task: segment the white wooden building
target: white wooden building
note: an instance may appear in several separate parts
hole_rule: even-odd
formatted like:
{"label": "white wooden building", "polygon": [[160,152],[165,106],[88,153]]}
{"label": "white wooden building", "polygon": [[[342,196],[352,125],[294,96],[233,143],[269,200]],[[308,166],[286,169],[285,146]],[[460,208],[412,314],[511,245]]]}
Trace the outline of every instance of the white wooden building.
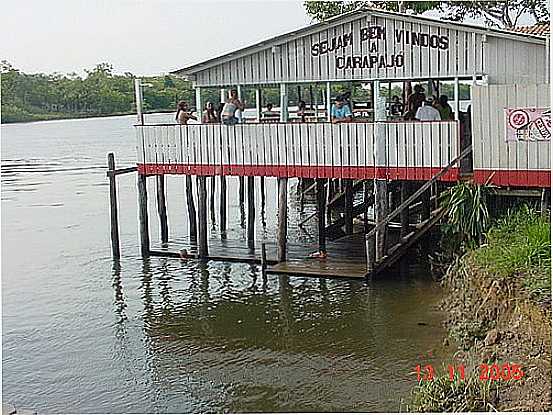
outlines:
{"label": "white wooden building", "polygon": [[[255,44],[174,72],[193,81],[196,88],[197,106],[201,108],[202,88],[230,88],[280,86],[281,123],[259,123],[231,125],[160,125],[142,124],[137,126],[138,169],[145,174],[233,175],[289,177],[329,177],[401,180],[426,180],[457,157],[462,150],[461,137],[464,133],[459,120],[459,81],[472,82],[472,133],[474,180],[505,186],[550,187],[550,117],[548,138],[506,141],[507,111],[523,108],[538,109],[546,122],[549,108],[549,41],[542,37],[378,10],[360,10]],[[326,122],[288,123],[287,112],[289,87],[299,84],[322,84],[327,88],[326,103],[328,116],[331,103],[330,88],[334,82],[360,81],[374,84],[373,91],[379,91],[380,83],[392,81],[425,81],[430,80],[453,81],[455,85],[454,108],[457,120],[436,122],[390,121],[386,119],[384,97],[374,96],[374,121],[333,124]],[[459,168],[453,168],[442,180],[456,181],[459,176]],[[258,120],[260,116],[259,98],[256,106]]]}

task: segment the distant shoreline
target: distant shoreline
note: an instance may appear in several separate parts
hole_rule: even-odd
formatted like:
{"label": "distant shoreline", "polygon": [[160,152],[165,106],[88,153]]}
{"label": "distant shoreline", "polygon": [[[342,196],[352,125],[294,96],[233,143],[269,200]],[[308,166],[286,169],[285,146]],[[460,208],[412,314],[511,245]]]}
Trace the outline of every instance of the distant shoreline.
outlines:
{"label": "distant shoreline", "polygon": [[[136,115],[136,112],[127,111],[129,112],[118,112],[106,114],[55,114],[36,114],[36,118],[27,120],[7,121],[1,120],[1,125],[14,124],[19,124],[39,122],[47,121],[68,120],[86,119],[93,118],[104,118],[117,116]],[[167,113],[175,112],[175,110],[153,110],[144,112],[144,114]]]}

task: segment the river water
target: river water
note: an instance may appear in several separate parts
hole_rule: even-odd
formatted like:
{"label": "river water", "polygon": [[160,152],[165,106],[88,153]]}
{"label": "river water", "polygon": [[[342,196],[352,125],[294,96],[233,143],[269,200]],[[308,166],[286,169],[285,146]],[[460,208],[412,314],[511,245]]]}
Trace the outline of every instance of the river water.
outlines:
{"label": "river water", "polygon": [[[417,381],[412,369],[419,363],[439,364],[448,358],[440,343],[445,333],[440,324],[442,315],[434,309],[442,293],[426,274],[415,267],[409,279],[391,275],[381,280],[369,282],[269,276],[264,279],[257,268],[247,264],[201,263],[158,258],[143,261],[139,255],[135,174],[118,176],[122,260],[115,266],[110,256],[108,190],[105,174],[107,152],[114,151],[118,167],[133,165],[135,146],[132,116],[80,120],[56,121],[2,126],[2,327],[3,401],[43,412],[260,412],[395,411]],[[168,177],[167,184],[169,219],[171,238],[187,236],[182,177]],[[276,225],[276,181],[267,179],[266,227],[257,227],[257,237],[273,238]],[[245,232],[240,223],[235,179],[229,180],[229,239],[244,241]],[[295,242],[314,240],[315,234],[298,229],[299,209],[291,192],[290,236]],[[151,234],[154,245],[159,240],[154,197],[150,197]],[[168,120],[170,115],[149,116],[148,121]]]}

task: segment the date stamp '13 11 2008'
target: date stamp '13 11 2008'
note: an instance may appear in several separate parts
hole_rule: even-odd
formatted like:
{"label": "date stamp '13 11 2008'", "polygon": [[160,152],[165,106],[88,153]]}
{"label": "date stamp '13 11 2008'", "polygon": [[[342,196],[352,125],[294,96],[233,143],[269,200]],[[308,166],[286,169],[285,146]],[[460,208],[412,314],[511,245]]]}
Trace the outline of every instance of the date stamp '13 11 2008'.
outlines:
{"label": "date stamp '13 11 2008'", "polygon": [[[506,363],[502,364],[495,363],[493,364],[479,364],[479,379],[483,381],[498,381],[521,380],[525,374],[519,364]],[[432,381],[436,375],[436,373],[432,365],[417,365],[415,368],[415,372],[417,376],[417,381]],[[465,365],[448,365],[447,368],[450,382],[456,380],[454,379],[465,380]]]}

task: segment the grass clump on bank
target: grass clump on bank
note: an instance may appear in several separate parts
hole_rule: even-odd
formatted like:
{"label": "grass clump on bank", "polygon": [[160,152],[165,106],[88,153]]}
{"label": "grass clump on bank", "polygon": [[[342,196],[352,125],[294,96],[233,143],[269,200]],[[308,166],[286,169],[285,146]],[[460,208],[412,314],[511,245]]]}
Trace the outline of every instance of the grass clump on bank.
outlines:
{"label": "grass clump on bank", "polygon": [[412,412],[473,412],[496,411],[497,395],[499,384],[480,380],[476,377],[472,377],[462,380],[457,378],[453,381],[446,375],[430,381],[421,381],[412,393],[412,399],[411,403],[407,405],[407,411]]}
{"label": "grass clump on bank", "polygon": [[551,286],[551,246],[550,219],[527,207],[523,207],[508,214],[497,222],[486,234],[487,243],[474,251],[472,256],[475,264],[496,278],[506,279],[511,278],[521,278],[522,286],[527,290],[531,297],[539,301],[550,300]]}

